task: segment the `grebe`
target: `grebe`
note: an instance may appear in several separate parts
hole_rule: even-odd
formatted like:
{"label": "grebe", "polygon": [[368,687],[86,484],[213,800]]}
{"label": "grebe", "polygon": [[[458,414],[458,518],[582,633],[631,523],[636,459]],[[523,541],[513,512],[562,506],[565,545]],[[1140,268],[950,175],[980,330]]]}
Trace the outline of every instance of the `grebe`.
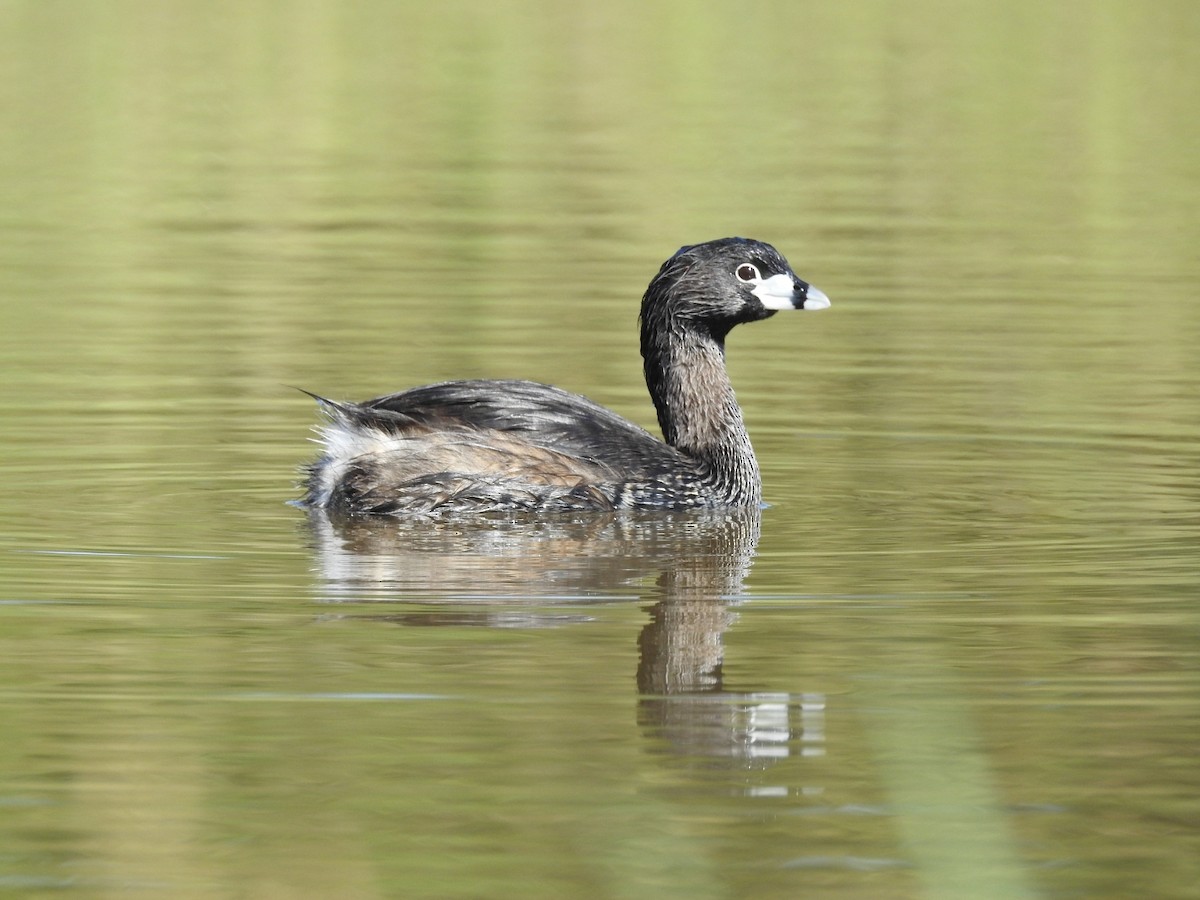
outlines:
{"label": "grebe", "polygon": [[761,505],[761,480],[758,465],[725,367],[724,340],[734,325],[769,318],[779,310],[828,308],[828,297],[796,276],[783,256],[767,243],[741,238],[729,238],[683,247],[663,264],[644,294],[639,318],[645,378],[665,441],[584,397],[548,385],[512,380],[455,381],[419,387],[360,403],[336,402],[314,395],[331,421],[319,430],[325,452],[307,468],[305,505],[351,515],[447,515],[496,512],[741,507]]}

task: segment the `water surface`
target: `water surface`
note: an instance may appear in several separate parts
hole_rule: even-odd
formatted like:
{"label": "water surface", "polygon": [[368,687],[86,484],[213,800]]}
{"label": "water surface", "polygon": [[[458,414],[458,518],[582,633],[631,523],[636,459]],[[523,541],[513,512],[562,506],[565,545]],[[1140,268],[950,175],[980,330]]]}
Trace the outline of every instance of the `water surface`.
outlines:
{"label": "water surface", "polygon": [[[1200,881],[1198,586],[1200,582],[1200,354],[1196,9],[1188,3],[842,5],[605,4],[181,4],[9,2],[0,9],[0,459],[0,893],[197,897],[1190,897]],[[834,301],[826,314],[781,316],[733,333],[729,364],[761,461],[769,506],[758,515],[627,516],[503,523],[343,523],[288,507],[317,413],[293,385],[352,399],[452,377],[523,377],[557,383],[654,427],[636,350],[636,305],[647,280],[678,246],[734,233],[769,240]]]}

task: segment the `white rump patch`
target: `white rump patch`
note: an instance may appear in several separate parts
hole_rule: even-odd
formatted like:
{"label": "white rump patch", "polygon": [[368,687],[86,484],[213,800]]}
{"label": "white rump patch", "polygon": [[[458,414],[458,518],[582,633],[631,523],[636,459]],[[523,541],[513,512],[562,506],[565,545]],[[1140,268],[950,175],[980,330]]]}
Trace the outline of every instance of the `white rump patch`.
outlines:
{"label": "white rump patch", "polygon": [[336,420],[330,424],[317,428],[318,441],[324,448],[325,453],[316,472],[316,483],[314,487],[315,504],[320,507],[327,506],[334,487],[340,482],[348,466],[357,458],[398,450],[405,446],[405,438],[370,428],[358,428]]}

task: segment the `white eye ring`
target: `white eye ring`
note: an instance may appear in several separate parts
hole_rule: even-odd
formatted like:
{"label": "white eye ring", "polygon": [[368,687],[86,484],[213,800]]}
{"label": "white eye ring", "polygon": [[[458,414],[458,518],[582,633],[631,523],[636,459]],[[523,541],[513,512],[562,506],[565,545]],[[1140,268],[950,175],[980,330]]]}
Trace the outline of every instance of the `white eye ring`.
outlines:
{"label": "white eye ring", "polygon": [[763,279],[757,267],[749,263],[742,263],[735,269],[735,276],[741,281],[745,283],[758,283]]}

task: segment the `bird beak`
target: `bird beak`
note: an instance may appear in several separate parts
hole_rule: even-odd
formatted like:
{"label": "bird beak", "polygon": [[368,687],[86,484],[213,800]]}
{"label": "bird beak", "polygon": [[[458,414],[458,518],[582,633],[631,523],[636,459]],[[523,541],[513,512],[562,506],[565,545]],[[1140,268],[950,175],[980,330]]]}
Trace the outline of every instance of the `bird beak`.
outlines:
{"label": "bird beak", "polygon": [[798,288],[797,293],[801,302],[796,304],[797,308],[805,310],[820,310],[829,308],[831,303],[827,295],[815,287],[803,282],[798,282]]}
{"label": "bird beak", "polygon": [[796,309],[813,310],[829,308],[830,304],[828,297],[821,291],[803,281],[788,274],[781,273],[762,280],[753,290],[766,309],[774,311]]}

